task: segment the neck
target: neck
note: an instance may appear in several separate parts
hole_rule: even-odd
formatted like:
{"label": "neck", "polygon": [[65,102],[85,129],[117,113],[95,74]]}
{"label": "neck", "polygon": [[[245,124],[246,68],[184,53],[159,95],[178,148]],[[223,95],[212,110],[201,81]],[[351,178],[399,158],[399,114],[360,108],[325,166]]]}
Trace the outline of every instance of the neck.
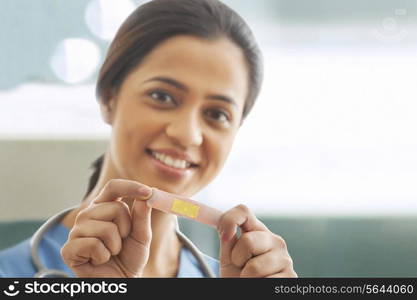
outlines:
{"label": "neck", "polygon": [[[153,209],[151,217],[152,238],[148,262],[143,273],[143,277],[175,277],[179,266],[179,261],[180,251],[182,246],[176,234],[177,218],[175,215],[169,214]],[[108,153],[104,157],[102,169],[97,183],[94,188],[84,200],[79,207],[67,215],[62,222],[63,225],[71,229],[74,225],[75,219],[79,212],[90,204],[109,180],[115,178],[121,178],[113,173]],[[123,199],[131,208],[134,199]]]}

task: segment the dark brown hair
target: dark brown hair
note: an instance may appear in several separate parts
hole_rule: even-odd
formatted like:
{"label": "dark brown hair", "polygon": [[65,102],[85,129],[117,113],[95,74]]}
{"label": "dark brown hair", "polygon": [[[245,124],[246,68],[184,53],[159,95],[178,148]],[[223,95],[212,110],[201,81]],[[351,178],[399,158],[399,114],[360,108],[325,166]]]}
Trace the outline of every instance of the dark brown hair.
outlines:
{"label": "dark brown hair", "polygon": [[[96,96],[99,101],[108,102],[112,94],[116,93],[129,73],[139,65],[146,55],[150,53],[158,44],[167,39],[176,35],[190,35],[211,40],[222,37],[228,38],[241,48],[246,59],[249,70],[249,86],[242,117],[242,122],[253,107],[261,86],[263,69],[261,56],[258,46],[250,29],[244,20],[234,11],[218,0],[153,0],[137,8],[125,21],[121,26],[111,44],[104,62],[99,73],[96,89]],[[91,192],[97,182],[103,160],[103,155],[93,163],[94,172],[91,176],[86,196]]]}

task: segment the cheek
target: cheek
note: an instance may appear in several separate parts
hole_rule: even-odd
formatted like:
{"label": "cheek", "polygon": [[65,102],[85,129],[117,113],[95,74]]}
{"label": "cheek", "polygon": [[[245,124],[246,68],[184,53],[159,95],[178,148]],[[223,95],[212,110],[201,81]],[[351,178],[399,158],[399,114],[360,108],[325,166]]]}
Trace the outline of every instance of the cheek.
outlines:
{"label": "cheek", "polygon": [[128,161],[133,161],[137,155],[139,151],[142,151],[146,141],[151,132],[153,131],[155,126],[152,126],[152,122],[148,121],[145,116],[143,117],[136,117],[127,115],[121,115],[118,121],[114,125],[112,129],[113,139],[114,146],[117,147],[117,154],[121,160]]}
{"label": "cheek", "polygon": [[212,142],[207,144],[209,168],[213,177],[215,175],[220,171],[224,164],[230,152],[234,139],[234,135],[225,135],[227,136],[218,137],[212,140]]}
{"label": "cheek", "polygon": [[112,132],[111,145],[111,149],[113,160],[118,171],[122,176],[127,176],[125,166],[126,168],[127,163],[131,158],[133,153],[131,153],[133,148],[131,144],[133,140],[133,135],[131,131],[127,129],[125,124],[117,124],[119,123],[113,125]]}

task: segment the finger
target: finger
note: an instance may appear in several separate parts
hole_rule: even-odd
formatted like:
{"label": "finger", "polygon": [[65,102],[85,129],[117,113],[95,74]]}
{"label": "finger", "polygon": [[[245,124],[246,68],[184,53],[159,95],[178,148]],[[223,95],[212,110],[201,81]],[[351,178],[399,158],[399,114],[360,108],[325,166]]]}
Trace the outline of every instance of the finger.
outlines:
{"label": "finger", "polygon": [[147,261],[149,256],[150,245],[152,237],[151,222],[151,212],[152,208],[149,207],[145,201],[135,200],[133,203],[131,211],[132,215],[132,228],[130,233],[127,238],[123,242],[123,249],[119,255],[121,260],[129,272],[136,274],[138,269],[142,268]]}
{"label": "finger", "polygon": [[133,204],[132,211],[132,229],[130,235],[130,237],[139,243],[145,245],[149,244],[152,236],[151,225],[151,212],[152,208],[149,207],[145,201],[135,200]]}
{"label": "finger", "polygon": [[79,238],[68,241],[61,249],[61,255],[64,261],[69,267],[74,268],[90,262],[95,266],[100,265],[106,263],[110,259],[111,255],[109,251],[105,246],[102,241],[96,238],[91,237],[87,238]]}
{"label": "finger", "polygon": [[263,223],[257,219],[253,213],[244,205],[239,205],[226,212],[222,215],[219,221],[218,230],[223,240],[227,240],[234,236],[237,231],[237,226],[241,227],[242,230],[246,232],[251,231],[269,231],[267,227]]}
{"label": "finger", "polygon": [[110,252],[113,255],[117,255],[120,251],[122,247],[122,240],[116,223],[93,220],[89,220],[80,225],[75,225],[71,231],[69,235],[69,239],[86,238],[92,237],[101,240],[105,246]]}
{"label": "finger", "polygon": [[117,259],[120,266],[128,276],[141,276],[143,269],[147,262],[149,257],[150,245],[152,237],[151,224],[151,214],[152,208],[147,205],[146,201],[134,200],[131,210],[131,233],[122,241],[122,250],[116,259]]}
{"label": "finger", "polygon": [[220,248],[220,253],[219,257],[221,266],[221,268],[226,268],[231,265],[233,264],[231,256],[232,250],[238,240],[237,234],[230,239],[226,241],[226,240],[221,239]]}
{"label": "finger", "polygon": [[274,248],[275,244],[275,240],[273,235],[269,232],[261,231],[253,231],[249,232],[243,233],[232,250],[231,255],[231,259],[233,264],[239,267],[242,267],[253,257],[267,252]]}
{"label": "finger", "polygon": [[137,199],[146,200],[150,198],[152,194],[152,189],[145,185],[135,181],[122,179],[113,179],[108,181],[97,197],[94,200],[95,203],[106,202],[110,202],[122,197],[132,197]]}
{"label": "finger", "polygon": [[266,278],[298,278],[298,274],[293,270],[289,270],[289,271],[282,272],[267,276]]}
{"label": "finger", "polygon": [[274,274],[278,274],[287,271],[292,270],[293,266],[292,259],[283,251],[278,249],[257,256],[252,258],[247,262],[243,268],[241,273],[241,277],[253,277],[258,278],[270,276]]}
{"label": "finger", "polygon": [[81,224],[85,222],[91,220],[103,221],[110,222],[114,222],[117,226],[120,234],[122,238],[127,237],[130,232],[131,226],[131,217],[128,205],[122,201],[113,201],[115,202],[95,203],[83,210],[78,214],[76,220],[76,224],[83,225]]}

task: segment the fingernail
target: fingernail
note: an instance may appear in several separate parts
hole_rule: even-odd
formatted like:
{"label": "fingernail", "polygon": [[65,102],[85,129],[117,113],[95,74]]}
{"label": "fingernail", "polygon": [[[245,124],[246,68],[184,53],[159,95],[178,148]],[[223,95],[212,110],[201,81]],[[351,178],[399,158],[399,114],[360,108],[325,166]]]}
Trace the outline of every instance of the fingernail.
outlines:
{"label": "fingernail", "polygon": [[143,197],[144,198],[146,199],[151,197],[152,193],[152,189],[148,187],[141,187],[139,190],[139,192]]}

